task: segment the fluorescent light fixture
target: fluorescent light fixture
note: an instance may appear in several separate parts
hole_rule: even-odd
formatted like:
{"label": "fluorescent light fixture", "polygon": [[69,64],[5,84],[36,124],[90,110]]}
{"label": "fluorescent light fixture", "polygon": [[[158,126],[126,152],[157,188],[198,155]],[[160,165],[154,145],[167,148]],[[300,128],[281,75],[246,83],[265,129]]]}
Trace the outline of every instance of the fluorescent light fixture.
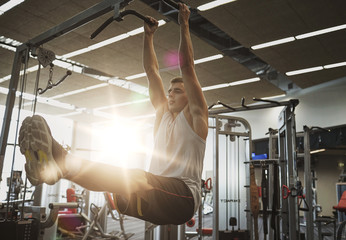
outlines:
{"label": "fluorescent light fixture", "polygon": [[143,77],[147,76],[146,75],[146,73],[140,73],[138,74],[137,74],[125,77],[126,80],[131,80]]}
{"label": "fluorescent light fixture", "polygon": [[281,44],[289,42],[295,41],[295,38],[293,37],[288,37],[286,38],[281,39],[273,41],[272,41],[265,43],[257,45],[252,46],[251,49],[255,50],[268,47]]}
{"label": "fluorescent light fixture", "polygon": [[268,99],[273,99],[287,96],[284,94],[280,94],[282,95],[278,95],[266,97],[260,98],[265,100]]}
{"label": "fluorescent light fixture", "polygon": [[216,60],[224,57],[223,56],[222,54],[217,54],[212,56],[211,56],[200,59],[194,61],[194,64],[198,64],[210,61]]}
{"label": "fluorescent light fixture", "polygon": [[106,83],[102,83],[100,84],[99,84],[91,86],[84,88],[79,89],[72,91],[66,92],[62,94],[56,95],[50,98],[51,99],[55,99],[62,98],[68,96],[73,95],[84,92],[99,88],[104,87],[109,85]]}
{"label": "fluorescent light fixture", "polygon": [[167,23],[166,22],[165,20],[160,20],[159,19],[158,24],[159,27]]}
{"label": "fluorescent light fixture", "polygon": [[102,110],[111,108],[115,108],[119,107],[126,106],[139,103],[148,102],[151,100],[148,98],[144,98],[146,99],[136,100],[128,102],[121,103],[110,105],[97,108],[94,109],[97,110]]}
{"label": "fluorescent light fixture", "polygon": [[142,27],[135,29],[129,32],[126,33],[130,36],[133,36],[141,33],[144,32],[144,28]]}
{"label": "fluorescent light fixture", "polygon": [[[141,28],[138,28],[126,33],[127,35],[132,36],[139,34],[144,32],[144,27],[139,27]],[[162,25],[166,24],[166,21],[162,20],[159,20],[158,22],[158,26],[162,26]]]}
{"label": "fluorescent light fixture", "polygon": [[244,84],[255,82],[260,81],[260,78],[258,77],[254,77],[256,78],[247,79],[233,82],[229,83],[230,86],[234,86]]}
{"label": "fluorescent light fixture", "polygon": [[16,6],[25,1],[23,0],[11,0],[9,1],[4,4],[0,6],[0,15],[4,14],[6,12]]}
{"label": "fluorescent light fixture", "polygon": [[222,83],[224,84],[220,84],[204,87],[203,86],[202,91],[206,91],[222,88],[228,87],[231,85],[228,83]]}
{"label": "fluorescent light fixture", "polygon": [[130,37],[131,36],[125,33],[103,41],[89,46],[85,48],[81,49],[75,51],[61,56],[61,57],[65,58],[69,58],[88,52],[105,46]]}
{"label": "fluorescent light fixture", "polygon": [[317,66],[319,67],[314,67],[303,69],[287,72],[286,73],[287,76],[291,76],[305,73],[317,71],[323,70],[323,67],[321,66]]}
{"label": "fluorescent light fixture", "polygon": [[310,151],[310,154],[312,154],[326,151],[326,149],[320,149],[316,150]]}
{"label": "fluorescent light fixture", "polygon": [[346,66],[346,62],[339,62],[341,63],[336,63],[323,66],[325,69],[336,68],[337,67]]}
{"label": "fluorescent light fixture", "polygon": [[235,1],[236,0],[217,0],[201,5],[196,8],[201,11],[205,11],[219,6],[222,5]]}
{"label": "fluorescent light fixture", "polygon": [[8,88],[0,87],[0,93],[3,94],[7,95],[9,91],[9,89]]}
{"label": "fluorescent light fixture", "polygon": [[202,91],[207,91],[222,88],[244,84],[250,83],[258,81],[260,81],[260,78],[256,77],[254,78],[253,78],[237,81],[229,83],[226,83],[220,84],[204,87],[203,86]]}
{"label": "fluorescent light fixture", "polygon": [[308,33],[299,35],[296,36],[296,39],[301,39],[308,38],[314,36],[323,34],[328,33],[335,31],[342,30],[342,29],[346,29],[346,24],[342,24],[344,25],[340,25],[324,29]]}

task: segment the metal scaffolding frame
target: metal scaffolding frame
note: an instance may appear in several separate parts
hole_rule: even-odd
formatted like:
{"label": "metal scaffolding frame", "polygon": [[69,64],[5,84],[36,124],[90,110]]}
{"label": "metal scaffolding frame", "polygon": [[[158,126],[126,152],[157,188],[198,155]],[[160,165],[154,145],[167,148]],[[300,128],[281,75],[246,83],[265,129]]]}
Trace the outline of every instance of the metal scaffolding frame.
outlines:
{"label": "metal scaffolding frame", "polygon": [[105,0],[80,13],[60,24],[54,27],[17,47],[13,64],[9,86],[9,90],[6,101],[6,106],[2,128],[0,142],[0,181],[2,181],[2,176],[4,161],[6,150],[11,119],[15,101],[17,88],[18,86],[20,75],[20,70],[23,58],[27,56],[41,45],[67,33],[111,11],[114,11],[115,18],[118,15],[121,8],[128,4],[129,0]]}

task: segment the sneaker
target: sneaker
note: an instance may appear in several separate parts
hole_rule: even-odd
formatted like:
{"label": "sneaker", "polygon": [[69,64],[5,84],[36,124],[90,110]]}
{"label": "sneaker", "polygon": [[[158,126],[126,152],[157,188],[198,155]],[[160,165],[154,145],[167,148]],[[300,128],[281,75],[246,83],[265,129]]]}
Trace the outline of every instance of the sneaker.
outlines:
{"label": "sneaker", "polygon": [[46,183],[52,185],[62,178],[63,175],[61,170],[53,157],[52,148],[53,139],[49,127],[44,118],[38,115],[34,115],[33,117],[27,117],[23,122],[20,130],[19,139],[19,144],[21,153],[25,156],[26,160],[25,168],[28,178],[32,185],[36,186],[42,183]]}

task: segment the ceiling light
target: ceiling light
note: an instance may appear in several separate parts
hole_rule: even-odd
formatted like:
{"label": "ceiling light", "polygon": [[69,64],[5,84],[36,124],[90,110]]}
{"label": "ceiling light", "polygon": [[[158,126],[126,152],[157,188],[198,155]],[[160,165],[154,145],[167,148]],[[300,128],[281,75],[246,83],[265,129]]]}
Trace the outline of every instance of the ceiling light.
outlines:
{"label": "ceiling light", "polygon": [[287,76],[289,76],[301,74],[311,72],[323,70],[323,67],[321,66],[317,66],[319,67],[314,67],[303,69],[287,72],[286,73]]}
{"label": "ceiling light", "polygon": [[222,88],[228,87],[231,85],[228,83],[222,83],[224,84],[220,84],[204,87],[203,86],[202,91],[206,91]]}
{"label": "ceiling light", "polygon": [[234,86],[244,84],[255,82],[260,81],[260,78],[258,77],[254,77],[256,78],[247,79],[233,82],[229,83],[230,86]]}
{"label": "ceiling light", "polygon": [[293,37],[288,37],[286,38],[285,38],[269,42],[257,45],[252,46],[251,49],[255,50],[268,47],[281,44],[289,42],[295,41],[295,38]]}
{"label": "ceiling light", "polygon": [[339,62],[341,63],[336,63],[323,66],[325,69],[336,68],[337,67],[346,66],[346,62]]}
{"label": "ceiling light", "polygon": [[127,102],[115,104],[101,107],[97,108],[94,109],[97,110],[102,110],[111,108],[115,108],[119,107],[126,106],[139,103],[148,102],[150,101],[150,98],[146,98],[144,99],[138,100]]}
{"label": "ceiling light", "polygon": [[303,34],[296,36],[296,39],[302,39],[314,36],[323,34],[344,29],[346,28],[346,24],[344,24],[342,25],[336,26],[320,30],[304,34]]}
{"label": "ceiling light", "polygon": [[0,15],[4,14],[7,11],[18,5],[23,2],[25,1],[23,0],[11,0],[9,1],[4,4],[0,6]]}
{"label": "ceiling light", "polygon": [[260,98],[265,100],[269,99],[273,99],[287,96],[284,94],[280,94],[282,95],[278,95],[266,97]]}
{"label": "ceiling light", "polygon": [[205,11],[219,6],[225,4],[235,1],[236,0],[217,0],[201,5],[196,8],[201,11]]}
{"label": "ceiling light", "polygon": [[198,64],[210,61],[216,60],[224,57],[223,56],[222,54],[217,54],[215,55],[214,55],[207,57],[199,59],[194,61],[194,64]]}
{"label": "ceiling light", "polygon": [[[217,54],[215,55],[214,55],[207,57],[199,59],[194,61],[194,64],[198,64],[206,62],[211,61],[218,59],[223,58],[223,55],[221,54]],[[125,77],[126,80],[131,80],[143,77],[147,76],[146,75],[146,73],[138,73],[140,74],[136,74]]]}
{"label": "ceiling light", "polygon": [[61,56],[63,58],[69,58],[88,52],[105,46],[116,42],[127,38],[131,35],[129,35],[125,33],[106,40],[100,42],[89,46],[85,48],[81,49],[75,51]]}
{"label": "ceiling light", "polygon": [[137,74],[125,77],[126,80],[131,80],[143,77],[147,76],[146,75],[146,73],[139,73],[141,74]]}
{"label": "ceiling light", "polygon": [[127,34],[130,36],[133,36],[138,34],[144,32],[144,28],[143,27],[139,27],[141,28],[138,28],[126,33]]}
{"label": "ceiling light", "polygon": [[316,150],[310,151],[310,154],[312,154],[326,151],[326,149],[320,149]]}

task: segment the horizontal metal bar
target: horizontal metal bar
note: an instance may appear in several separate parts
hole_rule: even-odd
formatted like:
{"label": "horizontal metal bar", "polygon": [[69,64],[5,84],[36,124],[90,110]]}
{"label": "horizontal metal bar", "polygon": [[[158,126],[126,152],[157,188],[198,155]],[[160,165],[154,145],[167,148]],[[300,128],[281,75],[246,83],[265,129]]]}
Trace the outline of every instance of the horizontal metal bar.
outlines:
{"label": "horizontal metal bar", "polygon": [[60,24],[32,39],[26,43],[30,46],[35,46],[37,47],[41,45],[50,41],[51,40],[69,32],[83,25],[100,16],[113,10],[117,4],[124,2],[124,0],[105,0],[101,2],[80,13]]}
{"label": "horizontal metal bar", "polygon": [[238,132],[222,131],[218,131],[219,134],[229,135],[240,136],[249,137],[249,133]]}
{"label": "horizontal metal bar", "polygon": [[290,99],[292,100],[280,102],[270,103],[255,105],[250,105],[252,106],[234,108],[234,110],[228,109],[213,110],[209,110],[209,117],[213,117],[213,115],[222,114],[227,113],[244,111],[255,110],[270,108],[276,107],[287,106],[292,106],[294,107],[298,105],[299,104],[299,100],[297,99]]}

